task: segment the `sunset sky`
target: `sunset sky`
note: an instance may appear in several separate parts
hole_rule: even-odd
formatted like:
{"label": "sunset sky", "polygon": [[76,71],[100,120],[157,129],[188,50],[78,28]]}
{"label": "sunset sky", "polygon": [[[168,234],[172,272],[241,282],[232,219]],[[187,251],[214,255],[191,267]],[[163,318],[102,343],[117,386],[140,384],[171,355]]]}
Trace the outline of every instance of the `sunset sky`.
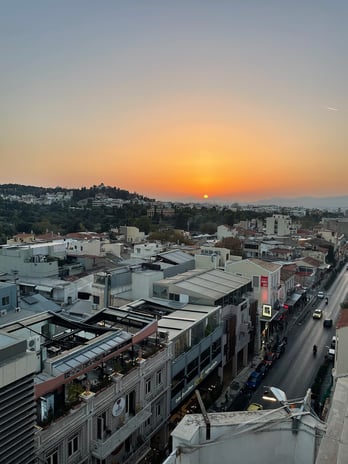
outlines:
{"label": "sunset sky", "polygon": [[94,0],[2,0],[0,19],[0,147],[1,159],[0,182],[51,187],[79,188],[103,183],[160,200],[197,201],[208,195],[210,201],[252,201],[274,197],[331,196],[348,194],[348,24],[348,0],[342,0]]}

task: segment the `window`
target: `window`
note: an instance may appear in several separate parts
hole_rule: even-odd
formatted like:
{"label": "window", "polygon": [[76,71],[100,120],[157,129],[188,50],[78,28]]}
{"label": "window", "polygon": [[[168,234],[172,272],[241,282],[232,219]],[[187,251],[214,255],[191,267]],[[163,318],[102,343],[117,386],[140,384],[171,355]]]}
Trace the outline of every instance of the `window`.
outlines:
{"label": "window", "polygon": [[97,418],[97,439],[103,439],[104,437],[104,432],[106,429],[106,412],[104,412],[98,417]]}
{"label": "window", "polygon": [[58,464],[58,450],[54,450],[51,454],[48,455],[46,460],[46,464]]}
{"label": "window", "polygon": [[147,379],[145,385],[145,393],[146,395],[150,393],[151,391],[151,379]]}
{"label": "window", "polygon": [[10,299],[9,301],[9,296],[4,296],[6,297],[2,297],[2,306],[4,306],[9,305]]}
{"label": "window", "polygon": [[169,300],[176,301],[180,301],[180,295],[178,294],[169,293]]}
{"label": "window", "polygon": [[68,441],[68,454],[69,458],[71,456],[78,451],[79,447],[79,439],[78,435],[76,435]]}
{"label": "window", "polygon": [[162,374],[161,370],[160,370],[156,372],[156,384],[158,385],[162,384]]}
{"label": "window", "polygon": [[157,417],[161,415],[161,405],[159,402],[156,406],[156,415]]}

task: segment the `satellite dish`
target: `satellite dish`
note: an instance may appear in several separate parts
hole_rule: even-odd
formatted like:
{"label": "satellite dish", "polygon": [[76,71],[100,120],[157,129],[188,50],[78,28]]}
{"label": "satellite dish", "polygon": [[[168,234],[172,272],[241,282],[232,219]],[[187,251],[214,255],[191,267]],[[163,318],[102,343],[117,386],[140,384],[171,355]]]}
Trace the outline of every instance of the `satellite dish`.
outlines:
{"label": "satellite dish", "polygon": [[123,411],[125,407],[125,399],[123,398],[119,398],[114,404],[112,410],[112,415],[115,417],[119,416]]}

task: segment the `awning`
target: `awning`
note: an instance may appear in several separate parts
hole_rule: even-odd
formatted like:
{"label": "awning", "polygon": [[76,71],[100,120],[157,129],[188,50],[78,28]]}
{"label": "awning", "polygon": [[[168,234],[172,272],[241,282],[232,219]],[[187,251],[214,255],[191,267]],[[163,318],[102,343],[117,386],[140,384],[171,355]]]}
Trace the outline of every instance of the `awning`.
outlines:
{"label": "awning", "polygon": [[37,285],[35,288],[35,290],[44,292],[51,293],[53,289],[53,287],[46,286],[42,285]]}
{"label": "awning", "polygon": [[285,304],[289,306],[293,306],[301,299],[303,295],[302,294],[294,293],[286,300]]}

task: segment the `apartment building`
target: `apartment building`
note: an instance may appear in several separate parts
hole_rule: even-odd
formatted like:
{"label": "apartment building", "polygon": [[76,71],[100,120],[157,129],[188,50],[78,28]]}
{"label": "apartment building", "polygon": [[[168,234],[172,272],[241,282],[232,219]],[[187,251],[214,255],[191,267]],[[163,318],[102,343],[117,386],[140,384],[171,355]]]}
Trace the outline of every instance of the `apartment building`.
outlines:
{"label": "apartment building", "polygon": [[[157,442],[168,443],[165,425],[169,415],[170,370],[168,348],[165,337],[159,333],[156,319],[128,313],[127,318],[124,311],[121,317],[110,309],[86,322],[79,322],[55,315],[44,313],[7,324],[1,328],[4,333],[22,341],[24,351],[30,354],[34,371],[31,408],[36,407],[37,415],[36,429],[32,426],[32,447],[39,462],[63,464],[70,463],[110,464],[118,462],[131,463],[143,462],[144,457],[151,451],[151,440],[157,436]],[[7,370],[2,367],[0,372],[3,377]]]}
{"label": "apartment building", "polygon": [[270,217],[266,217],[266,226],[265,231],[266,235],[286,236],[290,235],[292,232],[292,222],[290,216],[279,214],[274,214]]}
{"label": "apartment building", "polygon": [[34,443],[36,416],[36,404],[34,398],[34,374],[36,367],[36,354],[27,350],[27,340],[19,340],[11,334],[4,331],[0,331],[0,450],[0,462],[8,464],[35,464],[35,447]]}
{"label": "apartment building", "polygon": [[223,332],[222,340],[223,348],[223,354],[221,368],[221,375],[235,376],[239,368],[246,365],[250,355],[254,353],[254,348],[256,332],[256,307],[249,297],[252,291],[250,279],[230,274],[218,269],[210,270],[195,269],[169,278],[158,281],[153,284],[153,296],[159,298],[168,299],[174,302],[211,306],[221,306],[222,310]]}

